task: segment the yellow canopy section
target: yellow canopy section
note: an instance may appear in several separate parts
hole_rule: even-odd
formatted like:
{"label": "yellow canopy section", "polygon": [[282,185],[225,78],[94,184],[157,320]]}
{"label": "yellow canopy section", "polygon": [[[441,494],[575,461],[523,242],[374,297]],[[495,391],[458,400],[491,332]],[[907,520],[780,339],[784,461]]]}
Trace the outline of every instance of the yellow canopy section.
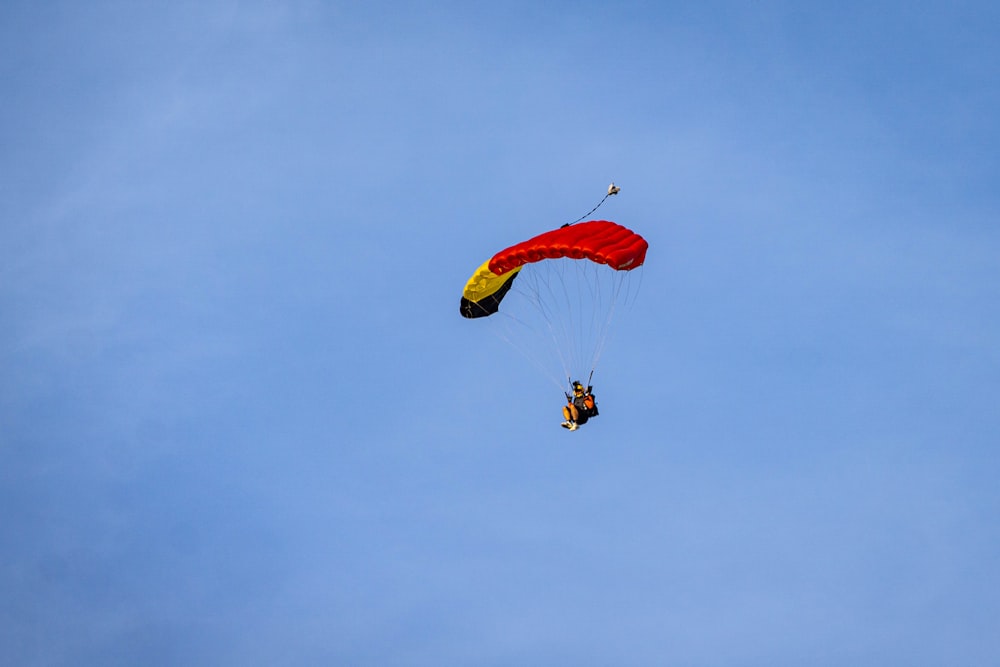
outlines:
{"label": "yellow canopy section", "polygon": [[486,260],[474,273],[465,286],[462,296],[472,302],[477,302],[497,292],[521,270],[520,266],[499,276],[493,273],[488,266],[491,260]]}
{"label": "yellow canopy section", "polygon": [[489,270],[489,260],[476,270],[465,286],[460,305],[460,313],[467,318],[473,318],[486,317],[497,312],[501,301],[509,290],[521,267],[518,267],[499,276]]}

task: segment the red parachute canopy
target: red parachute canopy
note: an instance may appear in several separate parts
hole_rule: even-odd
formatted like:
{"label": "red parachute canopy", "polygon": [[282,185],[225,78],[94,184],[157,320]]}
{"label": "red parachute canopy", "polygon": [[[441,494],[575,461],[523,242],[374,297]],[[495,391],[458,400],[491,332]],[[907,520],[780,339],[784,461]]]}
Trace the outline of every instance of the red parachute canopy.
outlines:
{"label": "red parachute canopy", "polygon": [[565,258],[590,261],[608,266],[616,271],[628,271],[643,265],[648,244],[641,236],[623,226],[610,221],[596,220],[565,226],[539,235],[501,251],[479,267],[466,284],[460,305],[460,313],[467,318],[485,317],[495,313],[522,266],[544,260]]}
{"label": "red parachute canopy", "polygon": [[598,220],[569,225],[542,234],[503,250],[492,257],[488,267],[495,275],[501,275],[525,264],[556,258],[588,259],[600,264],[606,264],[616,270],[631,270],[643,264],[648,244],[641,236],[625,227],[610,221]]}

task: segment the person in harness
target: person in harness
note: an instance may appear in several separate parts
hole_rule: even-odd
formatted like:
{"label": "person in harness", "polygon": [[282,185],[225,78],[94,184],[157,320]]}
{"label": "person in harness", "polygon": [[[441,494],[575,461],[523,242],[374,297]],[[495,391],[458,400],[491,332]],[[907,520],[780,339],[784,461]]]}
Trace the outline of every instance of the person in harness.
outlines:
{"label": "person in harness", "polygon": [[592,417],[599,416],[595,398],[592,392],[592,386],[585,387],[578,381],[572,381],[573,394],[566,393],[567,403],[562,409],[565,421],[560,425],[570,430],[576,430],[579,426],[584,424]]}

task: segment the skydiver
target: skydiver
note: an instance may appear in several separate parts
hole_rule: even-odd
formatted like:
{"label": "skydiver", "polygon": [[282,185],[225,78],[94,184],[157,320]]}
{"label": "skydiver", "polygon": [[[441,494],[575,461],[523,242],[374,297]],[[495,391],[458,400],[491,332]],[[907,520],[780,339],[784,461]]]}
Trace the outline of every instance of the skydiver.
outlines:
{"label": "skydiver", "polygon": [[592,392],[592,385],[585,389],[579,381],[572,381],[573,394],[566,393],[567,403],[562,409],[565,421],[560,425],[572,431],[584,424],[592,417],[599,416],[595,398]]}

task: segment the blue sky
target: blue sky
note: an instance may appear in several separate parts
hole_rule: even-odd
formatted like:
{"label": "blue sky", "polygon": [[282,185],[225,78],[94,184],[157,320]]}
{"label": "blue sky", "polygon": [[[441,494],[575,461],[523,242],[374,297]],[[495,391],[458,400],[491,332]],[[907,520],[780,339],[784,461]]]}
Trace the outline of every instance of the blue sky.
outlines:
{"label": "blue sky", "polygon": [[[0,647],[4,665],[329,664],[374,665],[991,665],[1000,657],[998,435],[1000,431],[1000,85],[999,12],[993,3],[426,3],[6,3],[0,9]],[[572,435],[558,427],[562,396],[509,346],[457,314],[461,288],[472,271],[497,250],[581,216],[614,180],[623,188],[599,213],[641,232],[651,244],[638,296],[595,375],[602,415]]]}

